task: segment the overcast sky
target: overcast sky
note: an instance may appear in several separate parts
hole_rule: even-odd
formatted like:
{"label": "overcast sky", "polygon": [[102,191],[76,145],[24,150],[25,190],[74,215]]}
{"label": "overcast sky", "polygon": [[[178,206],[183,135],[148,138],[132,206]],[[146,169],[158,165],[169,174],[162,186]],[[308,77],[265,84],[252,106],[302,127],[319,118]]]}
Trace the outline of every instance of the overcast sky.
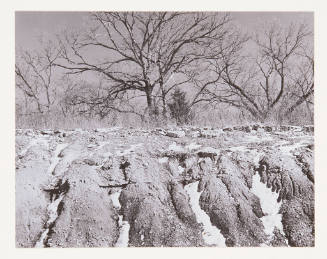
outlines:
{"label": "overcast sky", "polygon": [[[16,12],[15,18],[16,26],[16,46],[20,46],[27,49],[37,48],[38,44],[37,37],[41,35],[50,36],[63,29],[70,28],[82,28],[84,23],[85,25],[87,13],[83,12]],[[292,22],[305,22],[313,28],[313,12],[231,12],[234,21],[241,29],[250,33],[255,31],[258,27],[267,22],[277,21],[286,25]]]}

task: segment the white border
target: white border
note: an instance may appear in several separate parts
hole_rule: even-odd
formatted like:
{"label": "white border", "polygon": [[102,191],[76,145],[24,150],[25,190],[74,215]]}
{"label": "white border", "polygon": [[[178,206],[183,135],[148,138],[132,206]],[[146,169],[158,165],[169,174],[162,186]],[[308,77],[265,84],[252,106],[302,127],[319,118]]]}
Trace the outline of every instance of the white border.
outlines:
{"label": "white border", "polygon": [[[327,171],[325,161],[327,157],[326,147],[327,143],[327,125],[324,112],[327,100],[326,63],[326,54],[327,42],[325,33],[327,24],[324,1],[294,0],[254,1],[246,0],[242,1],[230,0],[222,1],[214,0],[210,1],[204,0],[193,1],[187,0],[171,0],[157,1],[153,0],[115,1],[106,0],[101,1],[63,0],[46,1],[42,0],[30,0],[26,1],[1,1],[1,57],[1,106],[0,110],[2,123],[1,128],[1,147],[0,152],[1,169],[0,174],[1,206],[0,219],[1,225],[0,254],[1,258],[52,258],[78,256],[78,258],[142,258],[165,258],[169,257],[188,258],[242,258],[246,257],[257,258],[326,258],[327,236],[325,220],[327,219],[327,214],[324,206],[327,195],[326,178]],[[135,248],[119,249],[115,248],[97,249],[15,249],[15,216],[14,212],[15,204],[14,194],[15,186],[14,176],[15,172],[14,163],[14,101],[14,34],[15,30],[14,23],[14,14],[15,10],[46,11],[57,11],[128,10],[165,10],[188,11],[195,10],[218,11],[315,11],[315,83],[316,87],[315,96],[315,124],[316,192],[316,248],[228,248],[224,249],[208,248]]]}

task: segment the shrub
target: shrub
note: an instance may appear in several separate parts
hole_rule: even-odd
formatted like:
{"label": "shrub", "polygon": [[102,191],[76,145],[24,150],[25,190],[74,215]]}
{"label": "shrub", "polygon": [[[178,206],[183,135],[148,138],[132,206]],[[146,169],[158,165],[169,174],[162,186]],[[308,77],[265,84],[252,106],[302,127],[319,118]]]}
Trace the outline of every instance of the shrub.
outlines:
{"label": "shrub", "polygon": [[194,116],[194,115],[188,102],[186,99],[186,93],[177,88],[172,95],[172,99],[170,103],[168,103],[169,110],[170,114],[170,117],[176,121],[177,125],[189,124],[193,120]]}

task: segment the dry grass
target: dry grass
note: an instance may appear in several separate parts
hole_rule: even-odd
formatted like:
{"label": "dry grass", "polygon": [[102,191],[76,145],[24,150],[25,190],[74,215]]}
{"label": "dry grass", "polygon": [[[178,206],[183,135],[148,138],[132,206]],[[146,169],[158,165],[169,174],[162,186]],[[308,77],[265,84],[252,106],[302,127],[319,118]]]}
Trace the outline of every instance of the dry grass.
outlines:
{"label": "dry grass", "polygon": [[[48,114],[44,114],[34,113],[27,115],[20,114],[16,111],[16,128],[50,129],[68,129],[81,128],[85,129],[102,128],[114,127],[116,126],[125,127],[144,128],[146,129],[160,127],[164,128],[168,126],[176,126],[176,122],[171,119],[156,118],[155,121],[141,121],[140,117],[132,114],[113,114],[103,119],[100,119],[96,117],[88,117],[77,115],[63,116],[62,112],[56,112]],[[261,123],[235,109],[208,109],[197,113],[191,124],[192,126],[220,128],[259,123]],[[272,125],[283,125],[287,124],[296,125],[302,125],[313,124],[313,112],[309,113],[305,107],[300,107],[288,118],[280,118],[276,113],[263,124]]]}

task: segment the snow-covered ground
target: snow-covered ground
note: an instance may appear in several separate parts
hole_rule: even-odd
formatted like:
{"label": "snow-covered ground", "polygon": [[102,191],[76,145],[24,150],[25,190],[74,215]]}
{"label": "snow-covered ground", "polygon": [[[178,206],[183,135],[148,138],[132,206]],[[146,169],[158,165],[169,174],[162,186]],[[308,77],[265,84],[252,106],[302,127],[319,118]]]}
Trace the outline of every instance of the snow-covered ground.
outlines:
{"label": "snow-covered ground", "polygon": [[118,222],[120,230],[120,234],[118,239],[115,245],[117,247],[128,247],[129,238],[129,234],[130,226],[128,222],[127,221],[123,221],[123,216],[121,215],[119,215],[119,220]]}
{"label": "snow-covered ground", "polygon": [[199,182],[194,182],[189,184],[184,187],[189,197],[189,202],[192,209],[195,214],[197,222],[203,225],[203,236],[204,242],[208,245],[212,245],[220,247],[225,247],[225,239],[218,228],[212,225],[212,224],[208,215],[201,208],[199,204],[199,199],[201,194],[202,193],[197,191]]}
{"label": "snow-covered ground", "polygon": [[61,194],[58,198],[54,200],[48,205],[47,210],[48,219],[46,224],[46,228],[41,235],[40,239],[37,242],[35,246],[35,247],[40,248],[44,247],[44,243],[48,235],[51,225],[55,222],[58,217],[58,207],[60,203],[64,197],[64,194]]}
{"label": "snow-covered ground", "polygon": [[168,157],[160,157],[159,159],[158,157],[158,162],[161,164],[163,164],[168,162]]}
{"label": "snow-covered ground", "polygon": [[[267,132],[223,132],[217,137],[193,136],[188,130],[182,139],[154,133],[145,137],[141,134],[124,134],[130,129],[119,129],[118,133],[114,130],[101,129],[89,130],[65,131],[65,135],[51,131],[44,134],[40,131],[18,132],[16,143],[16,194],[16,233],[16,247],[71,246],[82,245],[100,247],[106,246],[129,247],[149,245],[154,240],[153,245],[186,246],[212,246],[223,247],[227,245],[245,246],[249,245],[285,246],[286,244],[312,246],[314,238],[311,234],[314,227],[314,220],[296,211],[297,207],[285,199],[277,203],[278,195],[260,181],[259,173],[253,174],[253,168],[259,167],[259,162],[263,157],[270,168],[281,163],[282,173],[287,174],[296,170],[300,175],[302,171],[302,164],[298,164],[295,155],[300,152],[309,153],[302,160],[309,165],[308,170],[312,171],[313,147],[305,147],[314,144],[312,134],[304,132],[279,134]],[[260,218],[262,224],[251,224],[258,221],[257,215],[252,211],[245,215],[228,216],[232,212],[228,206],[212,211],[217,201],[215,192],[220,193],[221,189],[205,191],[211,216],[225,217],[223,236],[219,226],[201,207],[199,201],[202,192],[198,192],[199,182],[189,182],[202,180],[204,189],[208,188],[206,177],[211,181],[224,177],[228,186],[227,191],[235,201],[229,204],[237,209],[236,204],[243,202],[249,207],[258,206],[258,199],[239,199],[245,192],[251,192],[258,197],[264,216]],[[313,208],[310,198],[313,192],[313,182],[305,177],[293,177],[292,181],[302,188],[301,198]],[[154,209],[135,214],[135,220],[131,221],[133,210],[125,210],[135,198],[141,203],[135,206],[143,207],[145,192],[154,197],[150,202]],[[191,208],[198,223],[191,225],[179,218],[179,211],[187,207]],[[184,195],[179,195],[167,187],[172,180],[180,188],[188,182],[183,191]],[[76,229],[70,218],[79,218],[82,212],[85,219],[82,229]],[[228,168],[231,164],[246,177],[233,178],[228,170],[218,170]],[[163,228],[172,227],[177,234],[170,239],[163,236]],[[142,227],[142,219],[152,223],[153,217],[158,217],[153,222],[164,222],[152,228]],[[294,212],[300,225],[284,216],[288,211]],[[126,176],[121,166],[123,160],[128,162],[131,167]],[[58,185],[66,182],[70,185],[66,196]],[[244,222],[244,228],[233,230],[236,222]],[[162,212],[177,210],[166,217],[163,213],[152,214],[162,209]],[[168,198],[176,199],[177,208],[173,203],[164,201]],[[71,206],[75,201],[82,205],[77,208]],[[129,192],[123,199],[119,199],[122,192]],[[287,161],[293,161],[292,169],[286,165]],[[62,239],[66,234],[72,236],[71,240]],[[247,180],[252,178],[252,188],[249,187]],[[51,200],[44,192],[50,192]],[[277,228],[282,235],[274,233]],[[63,213],[58,213],[63,205]],[[236,188],[241,185],[246,189]],[[118,188],[126,185],[126,189]],[[285,185],[280,188],[289,188]],[[92,229],[92,235],[88,236]]]}
{"label": "snow-covered ground", "polygon": [[304,147],[308,145],[309,143],[309,142],[305,140],[303,141],[297,142],[292,145],[288,145],[280,146],[279,148],[282,153],[286,155],[292,155],[292,153],[290,153],[298,148]]}
{"label": "snow-covered ground", "polygon": [[181,146],[176,144],[176,142],[173,142],[173,143],[169,145],[168,150],[168,151],[183,152],[184,150],[185,149]]}
{"label": "snow-covered ground", "polygon": [[273,232],[275,227],[280,230],[281,233],[284,234],[282,222],[282,216],[279,212],[282,202],[277,202],[278,197],[278,193],[274,192],[269,188],[264,183],[260,182],[260,177],[257,172],[252,179],[252,187],[251,191],[259,198],[262,210],[265,215],[261,219],[264,226],[264,230],[267,235],[271,238],[274,236]]}
{"label": "snow-covered ground", "polygon": [[192,142],[192,143],[186,146],[186,149],[190,151],[192,151],[200,148],[202,146],[198,144],[197,144],[194,142]]}
{"label": "snow-covered ground", "polygon": [[51,159],[50,166],[49,166],[47,174],[51,175],[59,162],[61,158],[60,159],[59,155],[63,149],[64,149],[70,144],[66,143],[60,143],[62,144],[58,144],[54,153],[54,154]]}
{"label": "snow-covered ground", "polygon": [[273,137],[267,134],[262,134],[262,136],[252,135],[246,135],[245,140],[248,142],[256,142],[271,141],[273,140]]}
{"label": "snow-covered ground", "polygon": [[[128,247],[129,238],[129,234],[130,226],[128,222],[123,220],[123,215],[119,215],[118,218],[118,223],[120,231],[119,237],[115,245],[117,247]],[[121,189],[118,190],[118,191],[110,195],[114,208],[116,208],[118,211],[121,207],[121,205],[119,201],[119,197],[121,193]]]}

